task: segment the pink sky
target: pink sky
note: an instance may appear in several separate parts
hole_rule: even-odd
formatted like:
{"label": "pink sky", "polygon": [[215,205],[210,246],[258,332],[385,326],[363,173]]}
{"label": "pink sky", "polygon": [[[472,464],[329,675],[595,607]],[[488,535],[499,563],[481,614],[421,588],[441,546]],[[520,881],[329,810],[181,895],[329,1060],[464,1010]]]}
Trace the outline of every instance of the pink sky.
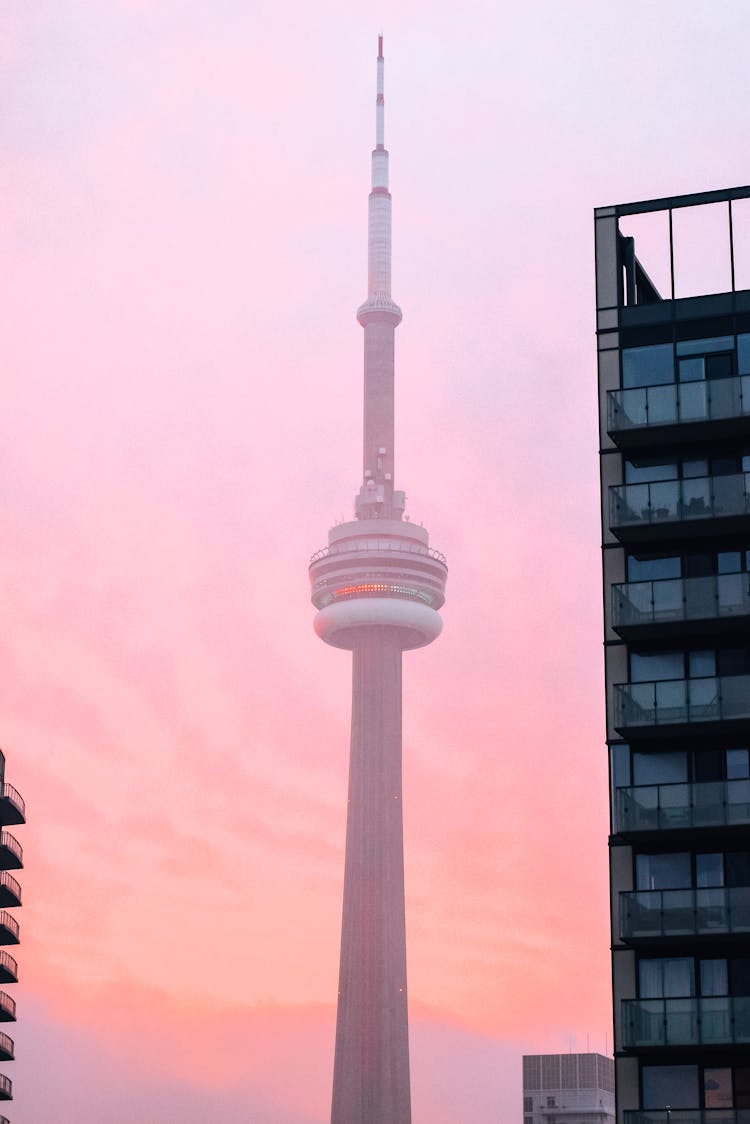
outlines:
{"label": "pink sky", "polygon": [[414,1124],[508,1124],[520,1114],[520,1053],[604,1047],[610,1024],[593,308],[592,208],[598,204],[746,183],[746,51],[750,15],[744,2],[632,1],[627,9],[595,3],[511,5],[384,0],[380,5],[259,3],[235,0],[6,0],[0,19],[2,257],[0,463],[3,540],[0,741],[29,812],[25,849],[14,1122],[323,1124],[329,1110],[343,859],[350,679],[348,655],[325,648],[313,635],[305,565],[334,521],[348,516],[359,481],[362,337],[353,312],[365,294],[366,216],[377,32],[385,32],[387,124],[394,206],[394,296],[405,311],[397,336],[397,483],[451,565],[442,639],[405,658],[405,837]]}

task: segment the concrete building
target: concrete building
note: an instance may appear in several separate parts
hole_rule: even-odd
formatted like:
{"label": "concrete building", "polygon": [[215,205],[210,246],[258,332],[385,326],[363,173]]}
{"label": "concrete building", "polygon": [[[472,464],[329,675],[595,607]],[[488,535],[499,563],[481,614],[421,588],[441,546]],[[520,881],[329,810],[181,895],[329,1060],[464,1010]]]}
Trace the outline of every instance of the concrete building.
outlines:
{"label": "concrete building", "polygon": [[428,645],[440,632],[447,568],[444,557],[429,548],[427,531],[405,518],[405,494],[395,489],[394,434],[394,333],[403,315],[391,296],[391,198],[388,188],[388,154],[384,146],[384,65],[381,36],[377,44],[376,147],[372,154],[372,184],[369,198],[368,293],[356,316],[364,330],[364,442],[361,486],[355,500],[356,519],[330,529],[327,546],[311,558],[310,573],[316,632],[326,643],[353,652],[352,715],[344,893],[331,1124],[410,1124],[410,1095],[404,897],[401,741],[402,651]]}
{"label": "concrete building", "polygon": [[611,1058],[596,1053],[570,1054],[531,1055],[523,1057],[523,1124],[614,1124],[615,1117],[614,1098],[614,1064]]}
{"label": "concrete building", "polygon": [[611,808],[610,868],[617,1124],[737,1124],[750,1118],[750,538],[750,187],[601,208],[595,213],[606,679]]}

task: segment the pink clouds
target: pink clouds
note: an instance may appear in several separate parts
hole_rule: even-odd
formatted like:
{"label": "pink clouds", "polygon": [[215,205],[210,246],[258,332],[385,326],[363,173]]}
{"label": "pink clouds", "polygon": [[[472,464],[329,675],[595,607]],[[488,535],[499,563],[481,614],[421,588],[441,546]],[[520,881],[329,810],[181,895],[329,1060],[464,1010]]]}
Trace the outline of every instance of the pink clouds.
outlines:
{"label": "pink clouds", "polygon": [[[327,1114],[343,864],[349,661],[314,638],[304,565],[336,518],[348,516],[359,470],[361,335],[353,316],[365,287],[365,222],[375,33],[369,17],[335,0],[315,6],[188,2],[8,3],[0,18],[4,94],[0,331],[4,372],[0,434],[3,743],[10,777],[27,799],[17,1092],[19,1121],[83,1118],[85,1090],[91,1120],[179,1118],[319,1123]],[[415,1120],[480,1124],[518,1110],[521,1050],[564,1049],[590,1031],[601,1049],[609,1018],[606,916],[606,786],[601,685],[590,210],[616,199],[742,182],[744,153],[713,122],[740,136],[747,14],[735,3],[707,29],[725,45],[720,82],[704,49],[705,21],[696,8],[637,4],[627,26],[599,4],[513,12],[480,0],[463,8],[387,1],[380,9],[388,58],[388,131],[394,196],[394,294],[406,312],[397,336],[398,482],[451,565],[441,642],[405,659],[405,817]],[[47,1082],[35,1081],[41,1055],[49,1057]],[[669,109],[652,114],[642,91]]]}

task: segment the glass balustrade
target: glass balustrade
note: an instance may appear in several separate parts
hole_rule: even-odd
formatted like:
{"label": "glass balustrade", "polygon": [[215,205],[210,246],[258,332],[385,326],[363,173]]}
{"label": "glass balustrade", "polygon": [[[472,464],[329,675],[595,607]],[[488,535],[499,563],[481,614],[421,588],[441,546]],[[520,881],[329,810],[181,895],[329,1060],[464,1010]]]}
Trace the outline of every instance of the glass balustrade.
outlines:
{"label": "glass balustrade", "polygon": [[738,933],[750,933],[750,887],[711,887],[696,889],[655,890],[628,891],[620,894],[620,934],[623,941],[683,935],[692,936],[708,936]]}
{"label": "glass balustrade", "polygon": [[672,783],[626,787],[615,790],[615,830],[622,833],[721,827],[750,824],[750,779],[739,779],[694,783]]}
{"label": "glass balustrade", "polygon": [[639,1048],[684,1045],[706,1045],[750,1043],[750,997],[713,996],[709,997],[694,997],[628,1000],[622,1001],[622,1045],[627,1048]]}
{"label": "glass balustrade", "polygon": [[615,684],[615,725],[617,729],[628,728],[690,724],[712,721],[726,721],[750,718],[750,675],[725,676]]}
{"label": "glass balustrade", "polygon": [[608,392],[608,433],[615,434],[641,428],[724,420],[750,416],[750,376],[744,375],[739,377],[622,389]]}
{"label": "glass balustrade", "polygon": [[730,1108],[720,1109],[665,1109],[651,1110],[625,1110],[623,1114],[624,1124],[750,1124],[750,1109],[734,1109]]}
{"label": "glass balustrade", "polygon": [[750,512],[750,473],[735,474],[618,485],[610,488],[610,524],[613,529],[633,527],[637,528],[670,523],[743,516]]}
{"label": "glass balustrade", "polygon": [[614,629],[665,623],[676,623],[750,616],[750,573],[738,572],[694,578],[664,579],[616,584],[612,588],[612,623]]}

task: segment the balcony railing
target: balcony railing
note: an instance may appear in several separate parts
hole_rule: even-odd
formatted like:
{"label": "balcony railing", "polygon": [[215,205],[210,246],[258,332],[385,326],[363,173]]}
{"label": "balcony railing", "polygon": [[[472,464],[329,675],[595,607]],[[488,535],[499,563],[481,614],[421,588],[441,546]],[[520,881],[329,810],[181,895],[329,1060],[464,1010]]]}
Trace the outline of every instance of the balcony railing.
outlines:
{"label": "balcony railing", "polygon": [[12,1081],[6,1076],[0,1073],[0,1099],[5,1100],[12,1100]]}
{"label": "balcony railing", "polygon": [[15,1000],[4,991],[0,991],[0,1021],[14,1021],[16,1017],[16,1005]]}
{"label": "balcony railing", "polygon": [[25,801],[17,790],[10,783],[4,782],[2,790],[2,797],[3,801],[12,811],[12,818],[6,818],[5,822],[21,823],[25,823]]}
{"label": "balcony railing", "polygon": [[608,430],[609,434],[626,433],[634,429],[727,420],[750,416],[750,375],[706,381],[686,382],[618,390],[608,392]]}
{"label": "balcony railing", "polygon": [[2,905],[10,907],[20,905],[21,901],[21,889],[20,885],[16,879],[6,871],[2,870],[0,873],[0,901]]}
{"label": "balcony railing", "polygon": [[674,783],[617,788],[615,796],[615,830],[620,833],[724,827],[750,824],[750,779],[739,779],[694,783]]}
{"label": "balcony railing", "polygon": [[665,1109],[652,1110],[625,1110],[623,1114],[624,1124],[750,1124],[750,1109]]}
{"label": "balcony railing", "polygon": [[750,472],[730,475],[722,475],[619,485],[610,488],[610,525],[615,532],[623,530],[641,530],[680,523],[744,517],[750,513]]}
{"label": "balcony railing", "polygon": [[684,623],[705,620],[722,620],[750,616],[750,574],[743,572],[684,579],[678,578],[617,584],[612,587],[612,625],[615,630],[670,623]]}
{"label": "balcony railing", "polygon": [[690,936],[706,936],[750,933],[750,887],[710,887],[712,888],[632,891],[620,892],[620,936],[624,941],[685,935]]}
{"label": "balcony railing", "polygon": [[10,868],[16,869],[23,867],[23,852],[21,844],[10,832],[4,830],[0,832],[0,864],[4,870]]}
{"label": "balcony railing", "polygon": [[750,1043],[750,997],[718,996],[627,1000],[622,1001],[622,1043],[625,1048],[643,1048],[680,1045],[706,1045]]}
{"label": "balcony railing", "polygon": [[616,728],[648,727],[737,720],[750,718],[750,674],[721,677],[715,676],[670,680],[638,682],[615,685],[615,724]]}

